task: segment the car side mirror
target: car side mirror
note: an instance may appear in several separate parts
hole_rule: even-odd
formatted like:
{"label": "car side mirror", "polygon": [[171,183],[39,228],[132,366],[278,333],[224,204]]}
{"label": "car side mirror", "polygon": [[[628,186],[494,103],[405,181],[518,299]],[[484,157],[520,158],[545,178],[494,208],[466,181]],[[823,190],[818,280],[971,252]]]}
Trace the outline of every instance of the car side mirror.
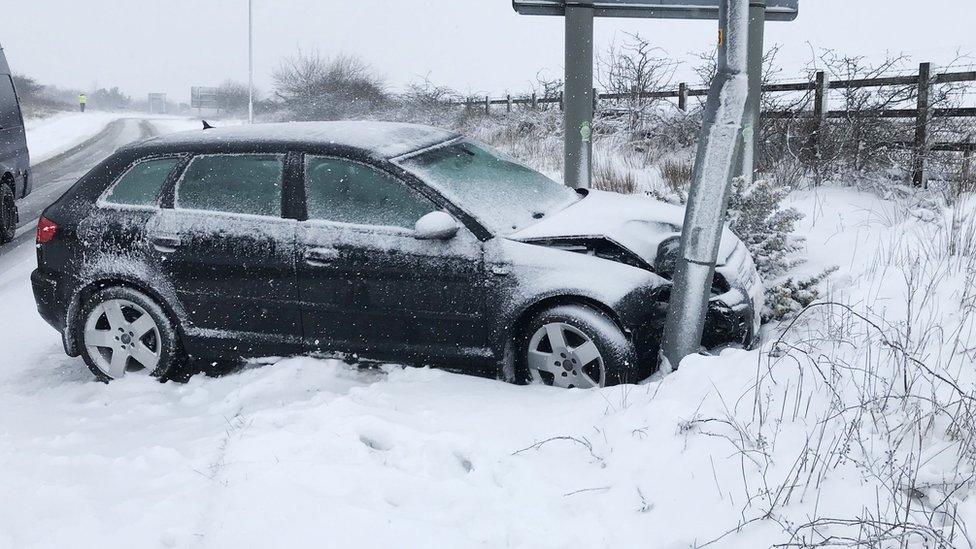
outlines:
{"label": "car side mirror", "polygon": [[448,213],[441,211],[435,211],[425,215],[418,220],[415,225],[415,237],[422,240],[447,240],[454,237],[458,232],[460,227],[456,219]]}

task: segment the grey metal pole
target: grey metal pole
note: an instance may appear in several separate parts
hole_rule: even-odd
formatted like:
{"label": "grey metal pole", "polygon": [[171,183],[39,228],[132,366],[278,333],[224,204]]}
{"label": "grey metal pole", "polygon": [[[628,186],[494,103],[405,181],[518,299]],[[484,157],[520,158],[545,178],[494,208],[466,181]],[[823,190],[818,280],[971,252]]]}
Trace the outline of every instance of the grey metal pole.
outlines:
{"label": "grey metal pole", "polygon": [[248,84],[248,120],[249,124],[253,124],[253,92],[254,88],[253,81],[253,0],[248,0]]}
{"label": "grey metal pole", "polygon": [[746,105],[746,112],[743,122],[742,134],[741,161],[738,173],[742,176],[747,184],[752,182],[755,174],[758,151],[758,132],[760,127],[764,38],[766,4],[765,0],[749,0],[748,63],[749,93]]}
{"label": "grey metal pole", "polygon": [[679,252],[662,342],[662,350],[667,363],[664,368],[676,368],[684,357],[699,351],[717,257],[722,235],[730,189],[742,142],[740,136],[749,91],[748,64],[748,0],[720,0],[719,22],[720,28],[717,72],[709,91],[699,143],[693,179],[690,187]]}
{"label": "grey metal pole", "polygon": [[591,183],[593,99],[593,28],[594,10],[590,1],[565,6],[565,70],[564,117],[564,180],[566,185],[573,188],[589,188]]}

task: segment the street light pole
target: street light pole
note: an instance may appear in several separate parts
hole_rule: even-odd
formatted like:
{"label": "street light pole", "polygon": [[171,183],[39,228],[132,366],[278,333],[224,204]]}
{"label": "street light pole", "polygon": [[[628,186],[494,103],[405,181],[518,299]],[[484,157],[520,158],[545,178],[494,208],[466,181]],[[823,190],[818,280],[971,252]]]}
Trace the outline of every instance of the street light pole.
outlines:
{"label": "street light pole", "polygon": [[248,70],[249,74],[248,79],[248,120],[249,124],[253,124],[253,92],[254,88],[253,81],[253,0],[248,0]]}

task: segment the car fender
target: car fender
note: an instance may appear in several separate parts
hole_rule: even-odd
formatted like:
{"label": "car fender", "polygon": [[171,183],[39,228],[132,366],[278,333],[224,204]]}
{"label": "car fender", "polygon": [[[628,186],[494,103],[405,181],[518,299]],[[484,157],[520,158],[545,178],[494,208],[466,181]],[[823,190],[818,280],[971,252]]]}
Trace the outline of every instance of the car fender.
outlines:
{"label": "car fender", "polygon": [[538,309],[540,304],[570,303],[574,302],[592,306],[606,313],[625,331],[633,323],[636,312],[629,304],[637,295],[651,300],[654,291],[667,285],[667,281],[649,271],[584,254],[505,239],[494,239],[485,245],[485,257],[489,270],[505,272],[505,281],[499,302],[497,344],[501,348],[516,335],[520,322],[529,314]]}
{"label": "car fender", "polygon": [[106,287],[115,286],[127,286],[142,292],[158,302],[174,323],[181,339],[184,335],[184,328],[182,320],[187,317],[177,297],[175,289],[166,277],[153,268],[149,261],[135,254],[115,253],[101,253],[91,260],[84,263],[77,274],[72,276],[74,281],[68,302],[65,326],[62,336],[65,349],[69,356],[77,356],[80,352],[76,335],[78,323],[82,321],[78,316],[85,299],[94,292]]}

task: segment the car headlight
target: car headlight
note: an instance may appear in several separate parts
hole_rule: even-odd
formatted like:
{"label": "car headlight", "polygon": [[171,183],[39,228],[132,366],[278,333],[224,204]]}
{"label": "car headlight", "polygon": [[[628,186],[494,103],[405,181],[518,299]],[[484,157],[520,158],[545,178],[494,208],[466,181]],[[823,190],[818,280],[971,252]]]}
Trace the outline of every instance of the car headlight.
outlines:
{"label": "car headlight", "polygon": [[654,264],[654,269],[656,273],[665,278],[672,279],[675,271],[680,252],[680,236],[675,236],[664,241],[659,245]]}
{"label": "car headlight", "polygon": [[[654,264],[654,269],[657,274],[669,280],[673,280],[678,260],[680,256],[680,236],[675,236],[664,241],[659,245],[657,254]],[[723,275],[716,272],[712,281],[711,294],[714,297],[725,293],[731,290],[730,285]]]}

